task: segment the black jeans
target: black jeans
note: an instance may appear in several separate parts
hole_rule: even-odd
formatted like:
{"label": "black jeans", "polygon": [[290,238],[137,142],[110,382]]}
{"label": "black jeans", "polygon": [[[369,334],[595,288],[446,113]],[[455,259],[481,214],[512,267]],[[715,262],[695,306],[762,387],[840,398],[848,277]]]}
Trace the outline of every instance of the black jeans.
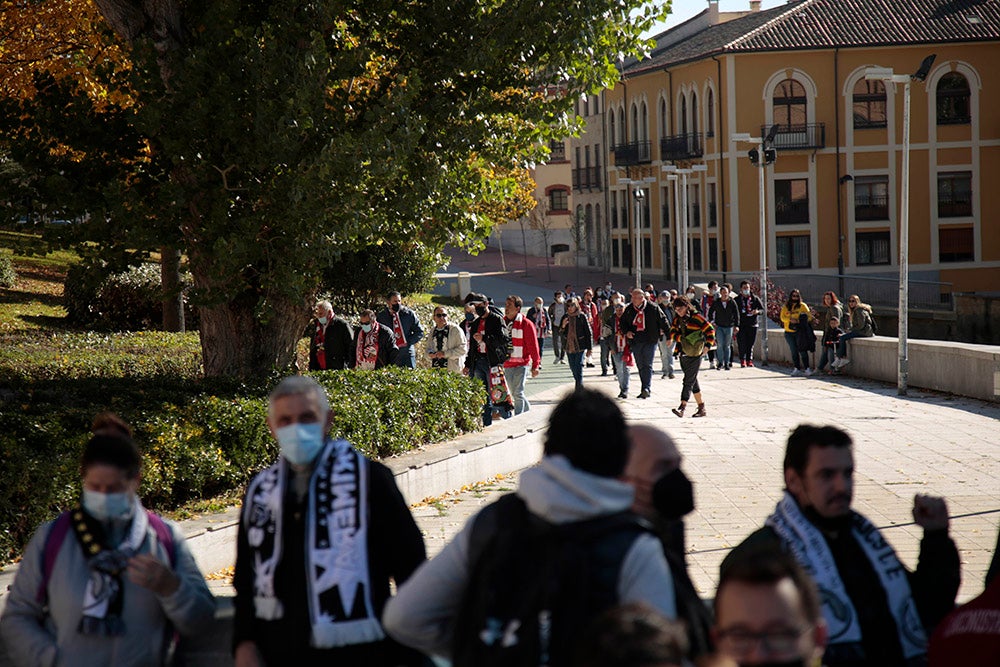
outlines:
{"label": "black jeans", "polygon": [[680,358],[680,365],[683,372],[683,379],[681,395],[681,401],[686,402],[689,400],[692,393],[700,394],[701,390],[697,378],[702,358],[683,355]]}
{"label": "black jeans", "polygon": [[748,327],[741,327],[737,335],[739,351],[739,356],[741,361],[752,361],[753,349],[757,333],[757,327],[746,326]]}

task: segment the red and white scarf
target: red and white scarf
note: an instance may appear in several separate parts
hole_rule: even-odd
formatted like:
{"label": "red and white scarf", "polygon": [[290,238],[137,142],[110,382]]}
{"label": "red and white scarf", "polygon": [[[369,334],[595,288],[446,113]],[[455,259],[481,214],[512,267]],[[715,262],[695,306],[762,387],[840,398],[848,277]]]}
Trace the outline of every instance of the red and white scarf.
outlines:
{"label": "red and white scarf", "polygon": [[363,369],[374,369],[377,363],[379,348],[379,325],[373,321],[371,331],[366,333],[362,328],[358,337],[358,342],[356,351],[357,367]]}
{"label": "red and white scarf", "polygon": [[320,369],[326,369],[325,344],[325,330],[326,326],[317,320],[317,327],[314,340],[315,344],[317,364],[319,365]]}
{"label": "red and white scarf", "polygon": [[646,302],[644,299],[642,307],[635,307],[636,315],[633,322],[636,332],[642,332],[645,330],[645,311]]}
{"label": "red and white scarf", "polygon": [[481,334],[482,340],[478,344],[478,350],[480,354],[486,354],[487,350],[485,339],[485,316],[479,317],[479,323],[477,329],[477,333]]}
{"label": "red and white scarf", "polygon": [[514,360],[521,360],[524,356],[524,321],[523,317],[520,313],[516,315],[514,320],[508,321],[505,316],[503,323],[504,328],[509,340],[509,359]]}
{"label": "red and white scarf", "polygon": [[393,329],[395,337],[395,340],[397,347],[404,347],[407,343],[401,324],[400,318],[398,312],[393,312]]}

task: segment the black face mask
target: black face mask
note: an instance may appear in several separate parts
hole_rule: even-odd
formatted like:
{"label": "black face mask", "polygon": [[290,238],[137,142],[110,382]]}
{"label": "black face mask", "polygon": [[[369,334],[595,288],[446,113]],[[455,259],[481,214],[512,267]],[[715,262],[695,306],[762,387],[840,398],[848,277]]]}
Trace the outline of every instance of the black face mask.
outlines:
{"label": "black face mask", "polygon": [[400,304],[398,303],[396,303],[391,306],[393,312],[398,312],[400,309]]}
{"label": "black face mask", "polygon": [[691,482],[682,471],[678,468],[660,478],[654,485],[652,491],[652,504],[663,519],[670,520],[676,520],[690,513],[695,507],[694,503],[693,486]]}
{"label": "black face mask", "polygon": [[482,316],[486,314],[489,308],[485,305],[478,305],[474,307],[476,312],[479,316]]}

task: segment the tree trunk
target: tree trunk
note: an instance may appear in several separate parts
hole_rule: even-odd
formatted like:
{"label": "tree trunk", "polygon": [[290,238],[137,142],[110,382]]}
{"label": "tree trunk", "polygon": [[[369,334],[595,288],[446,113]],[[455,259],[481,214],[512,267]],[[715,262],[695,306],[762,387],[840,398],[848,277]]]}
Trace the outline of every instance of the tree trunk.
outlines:
{"label": "tree trunk", "polygon": [[163,293],[162,308],[162,326],[164,331],[173,332],[185,332],[185,323],[183,299],[183,293],[180,282],[180,252],[174,248],[164,247],[161,250],[161,288]]}

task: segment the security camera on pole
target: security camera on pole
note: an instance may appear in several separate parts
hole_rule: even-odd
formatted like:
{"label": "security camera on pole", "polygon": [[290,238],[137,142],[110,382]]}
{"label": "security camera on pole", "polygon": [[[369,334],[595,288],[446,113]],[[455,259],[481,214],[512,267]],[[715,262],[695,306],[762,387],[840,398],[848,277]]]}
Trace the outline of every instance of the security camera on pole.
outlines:
{"label": "security camera on pole", "polygon": [[909,212],[910,86],[912,80],[925,81],[936,56],[933,54],[925,57],[915,74],[895,74],[891,68],[868,67],[864,75],[867,80],[880,80],[886,83],[904,83],[903,142],[900,206],[899,286],[898,315],[899,324],[898,339],[898,360],[897,385],[898,395],[906,396],[908,388],[908,259]]}
{"label": "security camera on pole", "polygon": [[749,133],[735,133],[731,135],[731,141],[755,144],[756,146],[748,151],[749,160],[753,166],[758,167],[760,247],[761,269],[761,299],[764,306],[761,342],[762,346],[761,365],[767,366],[768,362],[768,320],[767,265],[766,215],[765,200],[765,177],[764,170],[766,166],[774,163],[776,159],[776,151],[772,144],[780,126],[776,124],[771,127],[766,137],[751,137]]}

